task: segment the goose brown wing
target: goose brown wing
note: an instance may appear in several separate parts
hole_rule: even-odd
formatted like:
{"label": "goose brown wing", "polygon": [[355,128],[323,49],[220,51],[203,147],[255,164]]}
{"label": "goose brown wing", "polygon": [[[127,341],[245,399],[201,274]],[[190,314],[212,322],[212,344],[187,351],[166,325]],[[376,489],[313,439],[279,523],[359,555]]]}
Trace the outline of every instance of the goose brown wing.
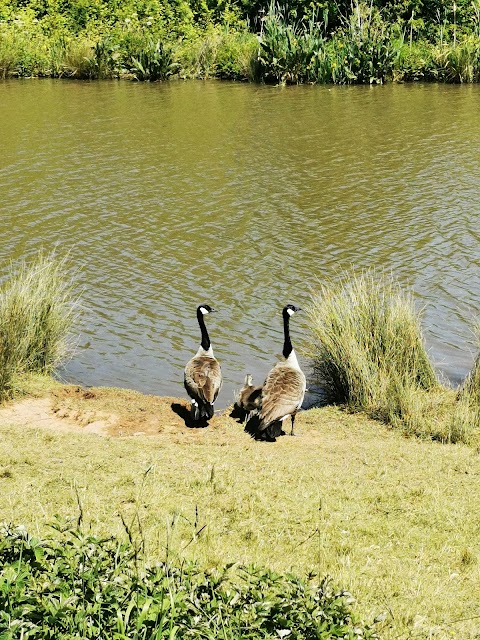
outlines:
{"label": "goose brown wing", "polygon": [[198,356],[190,360],[187,364],[185,369],[184,380],[185,387],[190,396],[206,402],[213,403],[217,396],[222,383],[222,378],[220,365],[215,358],[204,356]]}
{"label": "goose brown wing", "polygon": [[269,424],[295,412],[303,400],[305,392],[306,382],[305,377],[302,371],[286,366],[278,365],[271,370],[267,378],[263,387],[262,400],[262,408],[260,414],[260,418],[265,428]]}

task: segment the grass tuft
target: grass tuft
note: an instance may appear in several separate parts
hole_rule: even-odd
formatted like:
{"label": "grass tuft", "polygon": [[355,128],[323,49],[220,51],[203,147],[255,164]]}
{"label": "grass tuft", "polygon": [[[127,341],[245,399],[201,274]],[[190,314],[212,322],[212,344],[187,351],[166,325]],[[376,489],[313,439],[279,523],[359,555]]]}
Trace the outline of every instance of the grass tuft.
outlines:
{"label": "grass tuft", "polygon": [[480,355],[477,360],[461,391],[457,393],[439,383],[425,347],[421,331],[420,314],[416,311],[412,295],[404,290],[390,277],[381,277],[373,271],[359,274],[346,274],[337,281],[326,282],[314,295],[308,313],[313,340],[306,354],[312,359],[314,378],[323,389],[329,402],[345,404],[350,411],[363,411],[370,417],[380,420],[410,435],[451,443],[473,444],[480,437]]}
{"label": "grass tuft", "polygon": [[[472,369],[465,380],[457,395],[457,409],[454,418],[453,430],[455,437],[464,442],[471,442],[474,434],[477,433],[480,425],[480,352],[474,362]],[[480,348],[480,323],[474,329],[479,350]]]}
{"label": "grass tuft", "polygon": [[431,390],[438,386],[436,375],[424,346],[419,319],[412,296],[403,292],[393,278],[379,277],[374,273],[365,272],[359,275],[345,275],[336,282],[331,281],[321,287],[313,296],[308,313],[314,340],[311,354],[316,377],[324,387],[330,401],[347,403],[352,409],[362,409],[371,414],[389,415],[396,408],[401,411],[403,389],[418,389]]}
{"label": "grass tuft", "polygon": [[72,284],[64,279],[65,260],[56,260],[53,255],[46,256],[41,255],[31,264],[22,263],[18,270],[12,265],[10,272],[0,291],[0,400],[10,396],[13,378],[16,374],[29,372],[42,373],[50,373],[66,359],[72,350],[68,338],[70,330],[77,314],[77,302],[72,290]]}

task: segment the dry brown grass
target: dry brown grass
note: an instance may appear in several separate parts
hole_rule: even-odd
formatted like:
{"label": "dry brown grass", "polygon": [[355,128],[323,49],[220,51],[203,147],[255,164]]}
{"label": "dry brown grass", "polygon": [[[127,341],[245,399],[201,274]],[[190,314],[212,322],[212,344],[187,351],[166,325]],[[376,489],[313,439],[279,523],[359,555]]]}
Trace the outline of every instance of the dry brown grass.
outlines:
{"label": "dry brown grass", "polygon": [[[274,444],[254,442],[229,415],[216,415],[208,429],[188,430],[180,416],[171,410],[172,400],[112,389],[90,389],[38,383],[29,387],[34,397],[51,399],[51,410],[59,419],[78,425],[78,434],[7,424],[0,413],[0,487],[2,498],[2,519],[42,530],[55,515],[77,517],[80,497],[86,523],[96,532],[119,533],[123,528],[120,515],[146,540],[148,555],[159,558],[167,553],[194,558],[208,566],[230,562],[257,563],[302,574],[311,571],[332,575],[337,584],[350,590],[357,599],[357,609],[367,621],[383,614],[381,638],[451,638],[453,633],[463,640],[479,638],[480,550],[478,546],[480,514],[480,456],[475,448],[410,439],[361,415],[349,415],[334,407],[306,411],[298,415],[299,438],[282,437]],[[107,414],[116,417],[108,429],[119,437],[86,434],[86,425]]]}

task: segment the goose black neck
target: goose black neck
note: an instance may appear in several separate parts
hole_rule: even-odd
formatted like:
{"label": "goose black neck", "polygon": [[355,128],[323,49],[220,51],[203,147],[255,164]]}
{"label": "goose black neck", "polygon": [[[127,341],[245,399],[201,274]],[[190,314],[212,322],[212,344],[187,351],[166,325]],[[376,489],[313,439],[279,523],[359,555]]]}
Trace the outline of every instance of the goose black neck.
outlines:
{"label": "goose black neck", "polygon": [[205,323],[204,318],[204,314],[198,308],[197,313],[197,317],[201,332],[202,339],[201,340],[201,347],[206,351],[208,351],[211,345],[208,332]]}
{"label": "goose black neck", "polygon": [[284,330],[284,339],[283,356],[287,359],[293,350],[292,341],[291,343],[289,326],[290,316],[286,310],[283,314]]}

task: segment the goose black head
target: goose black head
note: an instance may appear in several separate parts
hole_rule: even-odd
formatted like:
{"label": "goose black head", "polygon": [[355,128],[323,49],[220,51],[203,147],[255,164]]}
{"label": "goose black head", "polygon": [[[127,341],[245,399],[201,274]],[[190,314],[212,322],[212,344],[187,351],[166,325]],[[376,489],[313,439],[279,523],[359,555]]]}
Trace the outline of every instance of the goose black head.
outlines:
{"label": "goose black head", "polygon": [[205,315],[209,313],[216,312],[216,309],[213,308],[207,304],[203,304],[197,307],[197,314]]}
{"label": "goose black head", "polygon": [[283,312],[284,317],[287,316],[291,316],[296,312],[301,311],[301,308],[295,306],[291,304],[289,304],[284,307]]}

